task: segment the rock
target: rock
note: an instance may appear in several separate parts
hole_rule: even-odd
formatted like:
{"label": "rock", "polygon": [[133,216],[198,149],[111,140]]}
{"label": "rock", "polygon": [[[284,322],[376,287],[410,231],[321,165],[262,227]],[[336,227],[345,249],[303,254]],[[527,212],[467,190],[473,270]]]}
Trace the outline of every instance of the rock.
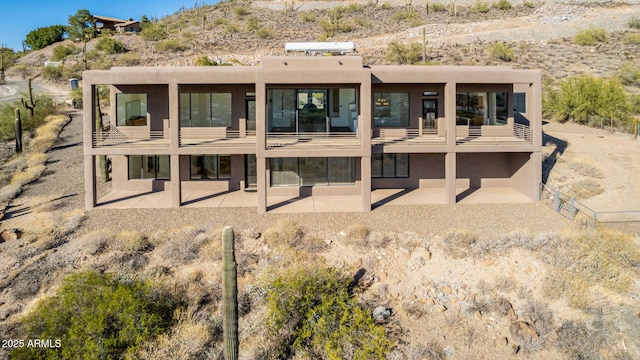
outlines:
{"label": "rock", "polygon": [[440,289],[441,292],[445,294],[451,294],[453,290],[452,289],[451,287],[447,286],[442,286]]}
{"label": "rock", "polygon": [[17,229],[13,228],[15,229],[5,229],[0,232],[0,243],[6,241],[14,241],[21,238],[21,237],[23,233],[22,229]]}
{"label": "rock", "polygon": [[508,344],[508,338],[504,337],[501,337],[498,341],[498,345],[501,346],[507,346]]}
{"label": "rock", "polygon": [[524,342],[529,342],[538,338],[538,335],[536,331],[531,325],[526,322],[522,321],[516,321],[511,324],[510,328],[510,332],[513,338],[521,343]]}
{"label": "rock", "polygon": [[388,319],[392,314],[392,313],[391,309],[384,306],[377,306],[373,311],[372,317],[373,316],[375,320],[380,321],[384,321]]}
{"label": "rock", "polygon": [[362,266],[363,262],[362,258],[358,258],[353,262],[352,266],[358,269],[360,269]]}
{"label": "rock", "polygon": [[420,319],[421,315],[420,313],[416,312],[414,312],[414,313],[410,315],[410,319],[414,321],[416,321]]}
{"label": "rock", "polygon": [[436,305],[433,308],[434,311],[437,312],[441,313],[446,311],[447,309],[444,305],[440,304]]}

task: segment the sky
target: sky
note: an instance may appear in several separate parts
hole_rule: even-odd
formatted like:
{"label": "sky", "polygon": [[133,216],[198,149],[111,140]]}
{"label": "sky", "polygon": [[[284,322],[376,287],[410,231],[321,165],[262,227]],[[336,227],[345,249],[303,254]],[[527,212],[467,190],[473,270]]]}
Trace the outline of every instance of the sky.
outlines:
{"label": "sky", "polygon": [[[26,39],[27,34],[34,29],[54,25],[67,25],[69,15],[75,15],[78,9],[87,9],[91,14],[118,18],[127,20],[131,18],[139,21],[143,14],[150,18],[155,17],[159,19],[165,16],[174,14],[182,7],[193,8],[196,2],[202,4],[203,0],[103,0],[97,1],[83,0],[65,0],[61,1],[49,0],[13,0],[4,2],[0,8],[0,47],[4,46],[12,48],[16,51],[22,51],[22,41]],[[212,0],[204,0],[204,4],[212,4],[216,2]]]}

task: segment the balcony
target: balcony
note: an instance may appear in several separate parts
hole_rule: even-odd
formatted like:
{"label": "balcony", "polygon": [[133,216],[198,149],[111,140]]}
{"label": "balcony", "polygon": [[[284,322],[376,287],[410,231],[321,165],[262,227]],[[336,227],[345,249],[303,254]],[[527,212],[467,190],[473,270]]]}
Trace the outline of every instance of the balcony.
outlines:
{"label": "balcony", "polygon": [[180,147],[204,147],[217,148],[222,147],[243,148],[255,150],[256,143],[255,130],[234,130],[223,127],[180,127],[179,140]]}
{"label": "balcony", "polygon": [[358,133],[354,132],[267,132],[266,145],[267,149],[276,149],[280,148],[295,149],[359,149],[361,145],[360,139]]}
{"label": "balcony", "polygon": [[376,129],[372,130],[372,145],[382,145],[387,146],[396,144],[407,145],[446,145],[446,132],[443,130],[438,131],[437,129],[407,129],[402,128],[398,129]]}
{"label": "balcony", "polygon": [[130,129],[126,130],[110,125],[93,133],[92,143],[94,148],[101,148],[105,147],[118,148],[169,148],[170,144],[170,132],[161,130],[155,131],[149,130],[145,127],[138,129]]}
{"label": "balcony", "polygon": [[456,145],[531,145],[533,141],[532,133],[529,126],[517,123],[514,123],[512,128],[508,126],[494,126],[490,125],[480,126],[456,126]]}

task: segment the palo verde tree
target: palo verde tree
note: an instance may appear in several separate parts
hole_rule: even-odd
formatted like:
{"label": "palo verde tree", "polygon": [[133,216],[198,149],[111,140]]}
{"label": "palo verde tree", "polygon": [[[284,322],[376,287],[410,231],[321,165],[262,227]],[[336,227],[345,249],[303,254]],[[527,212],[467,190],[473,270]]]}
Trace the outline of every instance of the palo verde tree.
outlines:
{"label": "palo verde tree", "polygon": [[79,9],[75,15],[69,16],[68,21],[69,25],[65,28],[70,39],[83,39],[87,38],[91,39],[96,37],[96,28],[95,19],[91,13],[86,9]]}
{"label": "palo verde tree", "polygon": [[25,43],[33,50],[38,50],[55,43],[63,40],[66,31],[64,25],[53,25],[51,26],[38,28],[29,32],[26,37]]}

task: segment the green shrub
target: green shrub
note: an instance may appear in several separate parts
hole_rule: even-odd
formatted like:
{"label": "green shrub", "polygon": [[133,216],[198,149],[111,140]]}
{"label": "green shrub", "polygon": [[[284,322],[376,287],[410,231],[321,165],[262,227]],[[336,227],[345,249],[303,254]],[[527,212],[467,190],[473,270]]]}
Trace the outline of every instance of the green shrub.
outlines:
{"label": "green shrub", "polygon": [[623,83],[627,85],[640,85],[640,65],[637,65],[631,62],[627,62],[622,65],[620,69],[619,76]]}
{"label": "green shrub", "polygon": [[436,12],[442,12],[446,11],[446,5],[442,3],[435,3],[431,4],[431,9]]}
{"label": "green shrub", "polygon": [[636,44],[634,45],[640,44],[640,34],[636,33],[629,33],[624,37],[623,41],[628,44]]}
{"label": "green shrub", "polygon": [[422,46],[419,42],[414,42],[406,45],[396,41],[389,44],[387,50],[385,58],[389,61],[399,64],[415,64],[419,62],[421,58],[422,50]]}
{"label": "green shrub", "polygon": [[543,101],[543,113],[562,122],[572,120],[581,123],[587,123],[594,117],[609,119],[613,116],[622,120],[627,120],[630,112],[629,101],[625,88],[618,79],[614,78],[608,80],[590,75],[579,75],[560,80],[554,85],[548,82],[544,82]]}
{"label": "green shrub", "polygon": [[390,3],[386,2],[381,5],[381,9],[385,10],[389,10],[392,9],[392,5]]}
{"label": "green shrub", "polygon": [[242,7],[236,7],[238,8],[234,8],[234,14],[239,18],[241,18],[249,14],[250,14],[250,12],[248,8]]}
{"label": "green shrub", "polygon": [[274,33],[270,28],[261,28],[256,32],[256,36],[261,39],[269,39],[273,37]]}
{"label": "green shrub", "polygon": [[500,41],[489,43],[488,48],[489,53],[492,58],[499,59],[505,61],[512,61],[514,58],[514,53],[512,48],[507,44]]}
{"label": "green shrub", "polygon": [[395,13],[392,17],[393,20],[417,20],[420,18],[420,14],[414,10],[410,9],[406,9],[408,10],[401,10]]}
{"label": "green shrub", "polygon": [[67,44],[69,45],[61,45],[57,46],[53,49],[53,53],[52,60],[55,61],[59,61],[65,58],[69,55],[76,54],[80,52],[80,49],[76,47],[76,46],[72,44]]}
{"label": "green shrub", "polygon": [[247,22],[246,27],[247,31],[254,31],[259,29],[260,27],[258,19],[256,16],[251,16],[247,18]]}
{"label": "green shrub", "polygon": [[165,30],[163,26],[157,23],[147,23],[144,27],[140,33],[140,35],[144,40],[151,41],[157,41],[165,39],[167,35]]}
{"label": "green shrub", "polygon": [[607,37],[606,32],[604,28],[591,26],[587,29],[582,30],[577,33],[574,38],[574,42],[579,45],[594,45],[599,42],[607,42]]}
{"label": "green shrub", "polygon": [[41,69],[41,76],[46,79],[49,80],[61,80],[62,78],[63,71],[64,66],[63,65],[59,65],[57,66],[43,66]]}
{"label": "green shrub", "polygon": [[218,17],[220,18],[216,18],[216,20],[214,22],[215,25],[225,25],[229,23],[229,22],[226,18]]}
{"label": "green shrub", "polygon": [[182,39],[186,42],[190,42],[195,38],[195,34],[194,33],[189,31],[184,31],[186,32],[182,32],[181,37],[182,35]]}
{"label": "green shrub", "polygon": [[155,44],[155,48],[157,51],[166,52],[178,52],[183,51],[187,48],[177,40],[162,40]]}
{"label": "green shrub", "polygon": [[316,20],[316,16],[312,13],[308,11],[304,11],[299,14],[299,16],[300,20],[304,22],[315,22]]}
{"label": "green shrub", "polygon": [[101,37],[95,45],[95,49],[104,52],[108,54],[123,53],[127,50],[124,44],[117,40],[110,37]]}
{"label": "green shrub", "polygon": [[493,4],[493,7],[500,10],[508,10],[512,8],[512,7],[511,3],[507,0],[499,0],[499,1]]}
{"label": "green shrub", "polygon": [[528,1],[524,1],[523,6],[527,7],[528,8],[535,8],[535,4],[532,2]]}
{"label": "green shrub", "polygon": [[198,57],[195,61],[195,66],[216,66],[219,64],[215,61],[210,59],[206,56],[205,55]]}
{"label": "green shrub", "polygon": [[480,13],[488,13],[490,8],[488,3],[481,0],[477,0],[474,4],[470,9],[471,12]]}
{"label": "green shrub", "polygon": [[120,56],[119,56],[117,60],[119,65],[124,66],[134,66],[139,64],[140,62],[140,58],[138,54],[133,52],[131,53],[124,54]]}
{"label": "green shrub", "polygon": [[11,354],[12,358],[21,359],[52,359],[56,358],[99,359],[114,359],[121,358],[125,352],[132,352],[144,341],[163,333],[169,326],[175,306],[166,294],[159,294],[150,284],[137,282],[121,283],[109,276],[91,272],[74,273],[66,278],[55,296],[42,300],[23,321],[26,337],[34,339],[56,339],[60,341],[60,348],[25,347],[14,350]]}
{"label": "green shrub", "polygon": [[228,23],[225,28],[225,31],[228,33],[236,33],[240,31],[240,30],[239,26],[233,23]]}
{"label": "green shrub", "polygon": [[268,321],[267,326],[272,336],[280,342],[280,351],[282,355],[298,351],[307,354],[309,358],[319,358],[335,360],[350,358],[356,360],[384,359],[392,344],[385,336],[385,332],[382,326],[376,325],[370,313],[359,305],[356,298],[352,293],[351,278],[341,275],[332,269],[304,269],[300,270],[291,270],[276,278],[267,286]]}
{"label": "green shrub", "polygon": [[634,15],[631,18],[628,22],[628,24],[629,28],[640,29],[640,17]]}

